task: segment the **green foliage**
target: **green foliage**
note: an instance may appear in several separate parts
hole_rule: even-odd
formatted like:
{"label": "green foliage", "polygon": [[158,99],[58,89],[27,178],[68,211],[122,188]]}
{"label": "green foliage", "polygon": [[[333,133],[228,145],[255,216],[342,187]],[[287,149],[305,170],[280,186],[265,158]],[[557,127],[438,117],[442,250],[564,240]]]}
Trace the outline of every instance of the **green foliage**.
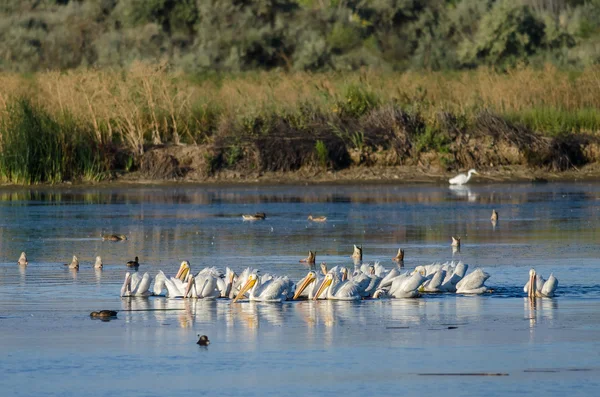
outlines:
{"label": "green foliage", "polygon": [[539,131],[551,136],[563,135],[572,133],[587,132],[595,132],[600,130],[600,112],[596,109],[590,108],[578,109],[574,111],[545,107],[535,107],[530,109],[525,109],[518,112],[510,112],[505,115],[506,119],[526,126],[535,131]]}
{"label": "green foliage", "polygon": [[600,36],[600,0],[519,1],[515,0],[350,0],[104,0],[88,1],[46,0],[7,0],[0,5],[0,70],[27,72],[50,69],[67,69],[92,66],[125,66],[136,60],[157,61],[167,59],[173,66],[195,74],[218,71],[244,71],[258,69],[311,70],[353,70],[365,67],[402,70],[416,68],[441,70],[490,65],[503,69],[521,62],[535,64],[552,62],[560,66],[580,67],[600,61],[600,51],[596,44]]}
{"label": "green foliage", "polygon": [[232,167],[233,166],[239,161],[243,158],[243,148],[238,144],[234,144],[227,149],[225,153],[225,163],[228,167]]}
{"label": "green foliage", "polygon": [[100,180],[105,176],[107,169],[102,154],[96,146],[94,142],[76,131],[77,127],[70,118],[64,117],[60,122],[54,119],[43,110],[34,106],[26,100],[22,99],[8,105],[7,110],[7,117],[3,118],[0,127],[0,134],[2,138],[0,148],[0,174],[5,181],[21,184],[33,184],[45,182],[56,183],[77,178],[94,181]]}
{"label": "green foliage", "polygon": [[327,147],[325,143],[321,140],[317,140],[315,145],[315,149],[317,161],[320,166],[324,168],[326,168],[328,164],[329,160],[329,152]]}
{"label": "green foliage", "polygon": [[449,153],[449,145],[451,141],[446,132],[439,129],[431,125],[426,125],[424,131],[417,135],[416,148],[418,152],[424,151],[431,150],[441,153]]}
{"label": "green foliage", "polygon": [[350,85],[346,90],[343,100],[339,104],[339,106],[342,110],[343,115],[347,115],[358,118],[377,106],[379,104],[379,100],[376,94],[365,88],[355,85]]}

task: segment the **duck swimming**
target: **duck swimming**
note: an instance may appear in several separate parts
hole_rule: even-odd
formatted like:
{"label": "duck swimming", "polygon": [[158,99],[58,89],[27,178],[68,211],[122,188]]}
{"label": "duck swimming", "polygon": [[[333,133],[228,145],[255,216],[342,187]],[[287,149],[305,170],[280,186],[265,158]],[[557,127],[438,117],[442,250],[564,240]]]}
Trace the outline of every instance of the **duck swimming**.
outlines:
{"label": "duck swimming", "polygon": [[461,244],[460,237],[456,237],[452,236],[452,241],[451,246],[454,247],[460,248]]}
{"label": "duck swimming", "polygon": [[95,261],[94,268],[97,269],[102,269],[103,267],[103,265],[102,260],[100,256],[97,256]]}
{"label": "duck swimming", "polygon": [[201,346],[207,346],[211,343],[206,335],[202,335],[198,334],[199,339],[198,340],[196,343]]}
{"label": "duck swimming", "polygon": [[105,241],[105,240],[110,241],[122,241],[127,240],[127,236],[122,234],[105,234],[107,235],[102,235],[102,240]]}
{"label": "duck swimming", "polygon": [[363,251],[362,246],[359,246],[353,245],[353,253],[351,257],[353,259],[357,261],[362,261],[362,257]]}
{"label": "duck swimming", "polygon": [[250,215],[246,214],[242,215],[243,220],[249,221],[252,220],[263,220],[266,218],[266,214],[263,212],[258,212],[253,215]]}
{"label": "duck swimming", "polygon": [[404,250],[402,249],[398,249],[398,253],[397,254],[392,260],[396,262],[402,262],[404,259]]}
{"label": "duck swimming", "polygon": [[99,311],[95,311],[90,313],[90,317],[95,318],[107,318],[116,317],[118,312],[117,311],[107,310],[103,310]]}
{"label": "duck swimming", "polygon": [[316,251],[314,252],[309,250],[308,257],[300,260],[299,263],[315,264],[316,255]]}
{"label": "duck swimming", "polygon": [[68,266],[70,270],[71,269],[75,269],[78,270],[79,268],[79,263],[78,258],[74,255],[70,264],[66,264],[65,262],[64,266]]}
{"label": "duck swimming", "polygon": [[492,212],[491,218],[490,218],[492,222],[497,222],[498,220],[498,213],[494,208]]}
{"label": "duck swimming", "polygon": [[327,221],[327,217],[323,216],[318,216],[314,217],[311,215],[309,215],[307,219],[310,221],[317,222],[325,222]]}
{"label": "duck swimming", "polygon": [[139,267],[139,260],[137,255],[135,258],[136,259],[132,261],[128,261],[126,264],[127,267]]}
{"label": "duck swimming", "polygon": [[17,262],[18,265],[26,266],[28,263],[27,259],[26,254],[25,252],[22,252]]}

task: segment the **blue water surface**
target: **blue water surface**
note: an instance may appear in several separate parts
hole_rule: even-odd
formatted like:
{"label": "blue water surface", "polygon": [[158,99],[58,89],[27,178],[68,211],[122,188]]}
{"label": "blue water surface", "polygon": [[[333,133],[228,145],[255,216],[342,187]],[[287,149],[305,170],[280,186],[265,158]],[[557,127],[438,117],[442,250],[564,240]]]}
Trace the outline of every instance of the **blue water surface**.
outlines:
{"label": "blue water surface", "polygon": [[[0,390],[16,396],[47,395],[247,395],[412,395],[435,394],[474,395],[594,395],[600,385],[600,287],[599,231],[600,183],[498,184],[452,188],[426,185],[212,186],[143,186],[0,190]],[[379,261],[389,269],[398,248],[406,249],[404,269],[439,261],[459,260],[492,274],[487,283],[494,291],[480,296],[430,294],[414,300],[288,302],[281,304],[148,298],[118,298],[128,261],[139,256],[140,272],[174,274],[182,260],[189,260],[195,272],[206,266],[230,267],[239,272],[247,266],[299,280],[309,269],[298,261],[311,250],[317,251],[317,262],[353,267],[350,257],[353,243],[364,247],[364,262]],[[523,289],[531,266],[546,277],[553,272],[560,282],[555,299],[525,299]],[[120,310],[117,319],[107,322],[90,319],[89,312],[100,309]],[[127,242],[101,241],[102,233],[127,234]],[[240,215],[266,212],[266,221],[245,222]],[[207,348],[196,346],[197,333],[207,334],[212,342]],[[63,267],[76,254],[81,264],[78,273]],[[29,266],[21,267],[15,263],[21,251],[27,251]],[[461,236],[461,250],[453,253],[449,237]],[[326,223],[310,223],[308,214],[328,216]],[[103,256],[104,270],[93,270],[95,255]],[[501,219],[494,225],[489,221],[492,209],[498,210]]]}

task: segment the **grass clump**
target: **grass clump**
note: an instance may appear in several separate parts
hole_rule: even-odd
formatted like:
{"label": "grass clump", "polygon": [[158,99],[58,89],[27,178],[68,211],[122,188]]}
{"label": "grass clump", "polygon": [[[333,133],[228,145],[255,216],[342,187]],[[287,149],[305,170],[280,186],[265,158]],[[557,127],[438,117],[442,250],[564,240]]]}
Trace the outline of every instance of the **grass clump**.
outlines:
{"label": "grass clump", "polygon": [[326,168],[328,164],[329,157],[329,153],[326,145],[323,141],[319,140],[317,140],[315,145],[315,149],[317,161],[320,166],[324,168]]}
{"label": "grass clump", "polygon": [[7,105],[6,112],[0,123],[0,174],[3,181],[20,184],[33,184],[46,182],[55,183],[77,178],[96,181],[101,179],[107,171],[103,162],[102,157],[93,140],[86,139],[76,132],[76,125],[67,117],[63,117],[62,123],[56,120],[41,108],[33,105],[26,99],[19,99]]}

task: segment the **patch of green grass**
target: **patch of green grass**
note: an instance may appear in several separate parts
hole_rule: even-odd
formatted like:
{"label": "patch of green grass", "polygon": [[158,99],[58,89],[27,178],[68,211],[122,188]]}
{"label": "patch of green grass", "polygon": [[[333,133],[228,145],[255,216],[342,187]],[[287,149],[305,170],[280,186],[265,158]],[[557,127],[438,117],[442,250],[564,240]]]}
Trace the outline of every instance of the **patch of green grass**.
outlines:
{"label": "patch of green grass", "polygon": [[82,178],[89,181],[97,181],[104,178],[108,169],[104,156],[94,139],[90,139],[90,134],[83,133],[73,120],[67,114],[59,120],[54,119],[42,109],[31,104],[28,100],[21,99],[7,105],[7,115],[2,120],[0,127],[1,142],[0,147],[0,175],[4,181],[20,184],[56,183],[77,178]]}
{"label": "patch of green grass", "polygon": [[338,105],[344,115],[355,118],[358,118],[365,114],[379,105],[380,101],[376,94],[366,88],[355,85],[350,85],[346,90],[342,101]]}
{"label": "patch of green grass", "polygon": [[593,108],[583,108],[572,111],[561,109],[546,107],[535,107],[530,109],[526,109],[516,112],[504,113],[503,116],[509,121],[522,124],[533,130],[541,133],[545,135],[554,136],[564,134],[586,132],[594,132],[600,130],[600,110]]}
{"label": "patch of green grass", "polygon": [[238,161],[242,159],[243,155],[243,149],[240,145],[236,144],[234,144],[227,149],[225,153],[224,159],[227,166],[230,167],[234,166]]}
{"label": "patch of green grass", "polygon": [[424,129],[421,133],[416,136],[416,142],[415,146],[418,152],[424,151],[431,150],[435,151],[439,153],[449,153],[450,149],[449,146],[451,141],[447,134],[439,129],[430,125],[426,125]]}
{"label": "patch of green grass", "polygon": [[326,145],[323,141],[319,140],[317,140],[315,146],[316,155],[318,163],[321,167],[325,168],[328,166],[329,158],[329,151]]}

